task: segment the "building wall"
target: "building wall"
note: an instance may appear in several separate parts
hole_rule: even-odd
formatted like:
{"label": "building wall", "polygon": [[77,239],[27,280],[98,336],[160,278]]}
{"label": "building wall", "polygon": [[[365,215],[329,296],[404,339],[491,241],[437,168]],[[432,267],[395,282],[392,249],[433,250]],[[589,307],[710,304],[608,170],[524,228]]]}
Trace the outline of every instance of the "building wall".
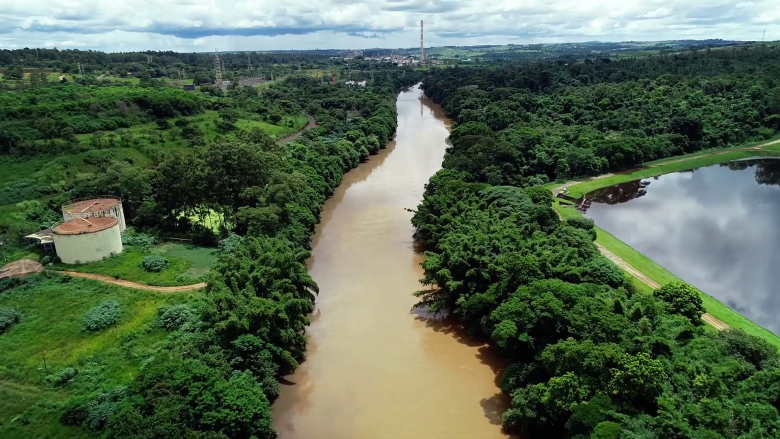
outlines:
{"label": "building wall", "polygon": [[121,231],[118,223],[107,230],[91,233],[87,233],[76,235],[62,235],[54,234],[53,238],[55,245],[57,255],[63,263],[70,264],[75,264],[77,260],[81,263],[94,262],[110,256],[112,252],[118,255],[122,250]]}

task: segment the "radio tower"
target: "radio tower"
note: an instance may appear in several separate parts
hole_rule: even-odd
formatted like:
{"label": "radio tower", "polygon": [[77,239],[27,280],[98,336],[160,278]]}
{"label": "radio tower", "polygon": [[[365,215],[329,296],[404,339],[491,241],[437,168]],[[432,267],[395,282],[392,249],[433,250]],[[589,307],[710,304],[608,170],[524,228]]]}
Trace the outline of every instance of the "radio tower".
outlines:
{"label": "radio tower", "polygon": [[219,53],[217,49],[215,49],[215,82],[217,86],[221,88],[223,83],[221,64]]}
{"label": "radio tower", "polygon": [[421,26],[420,31],[421,31],[420,35],[421,39],[420,49],[421,51],[421,55],[420,62],[422,63],[424,60],[424,48],[423,29],[423,20],[421,20]]}

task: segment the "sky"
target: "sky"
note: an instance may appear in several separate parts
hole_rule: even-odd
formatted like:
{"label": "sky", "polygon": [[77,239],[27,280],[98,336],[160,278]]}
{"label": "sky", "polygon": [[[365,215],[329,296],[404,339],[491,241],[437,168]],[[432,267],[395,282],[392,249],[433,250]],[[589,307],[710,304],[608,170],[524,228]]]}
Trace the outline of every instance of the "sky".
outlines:
{"label": "sky", "polygon": [[558,43],[562,42],[691,39],[719,38],[741,40],[761,40],[764,29],[768,40],[780,40],[780,2],[776,0],[733,1],[703,0],[369,0],[362,1],[340,0],[137,0],[133,1],[77,0],[0,0],[0,48],[47,47],[91,49],[109,51],[170,50],[183,52],[221,50],[326,49],[419,47],[419,23],[424,19],[426,46],[495,44]]}

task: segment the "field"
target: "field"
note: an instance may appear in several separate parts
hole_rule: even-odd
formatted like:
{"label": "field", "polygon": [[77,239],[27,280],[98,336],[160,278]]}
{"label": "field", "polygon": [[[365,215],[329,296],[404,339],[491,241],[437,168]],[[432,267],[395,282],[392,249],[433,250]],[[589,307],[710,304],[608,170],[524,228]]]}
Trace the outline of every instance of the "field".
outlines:
{"label": "field", "polygon": [[[159,307],[193,298],[196,293],[176,294],[161,294],[123,288],[91,281],[52,274],[42,274],[23,279],[21,285],[0,293],[0,306],[12,306],[22,313],[22,321],[0,336],[0,412],[0,437],[6,439],[60,437],[90,437],[83,429],[64,426],[58,419],[65,401],[73,395],[128,383],[136,376],[143,362],[161,348],[168,333],[153,326]],[[87,333],[82,330],[82,319],[88,311],[108,298],[121,303],[122,316],[116,325],[101,332]],[[46,376],[58,373],[68,366],[78,370],[77,377],[62,387],[56,387],[46,381]]]}
{"label": "field", "polygon": [[[748,157],[777,156],[780,152],[780,141],[763,142],[760,150],[755,149],[744,150],[748,147],[755,147],[756,143],[743,145],[738,148],[714,151],[706,151],[695,154],[648,163],[636,170],[587,181],[570,186],[568,195],[579,198],[594,190],[623,182],[691,169]],[[661,284],[680,279],[672,273],[607,232],[597,227],[597,242],[651,279]],[[706,309],[709,314],[733,328],[741,329],[747,333],[757,336],[780,348],[780,337],[752,322],[705,292],[699,291]],[[564,218],[581,217],[580,213],[572,206],[561,203],[557,198],[553,206]],[[640,291],[650,292],[652,288],[642,285]],[[551,188],[561,186],[561,183],[546,185]]]}
{"label": "field", "polygon": [[[151,248],[149,252],[145,252],[138,246],[125,246],[121,254],[103,261],[77,265],[56,264],[53,268],[60,270],[99,274],[113,277],[119,279],[155,286],[171,286],[188,285],[199,282],[201,278],[210,268],[217,256],[217,249],[178,243],[165,243]],[[161,255],[170,261],[168,265],[162,272],[148,272],[141,267],[142,258],[151,254]]]}

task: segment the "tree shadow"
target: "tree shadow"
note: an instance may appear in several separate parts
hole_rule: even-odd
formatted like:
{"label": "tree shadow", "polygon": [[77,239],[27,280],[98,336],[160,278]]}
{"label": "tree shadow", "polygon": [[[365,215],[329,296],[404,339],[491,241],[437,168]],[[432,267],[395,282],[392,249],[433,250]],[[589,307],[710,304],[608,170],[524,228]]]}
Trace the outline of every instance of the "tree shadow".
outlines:
{"label": "tree shadow", "polygon": [[485,416],[492,425],[502,425],[502,415],[509,405],[509,401],[507,396],[501,393],[497,393],[489,398],[483,398],[480,402],[480,406],[481,406]]}

